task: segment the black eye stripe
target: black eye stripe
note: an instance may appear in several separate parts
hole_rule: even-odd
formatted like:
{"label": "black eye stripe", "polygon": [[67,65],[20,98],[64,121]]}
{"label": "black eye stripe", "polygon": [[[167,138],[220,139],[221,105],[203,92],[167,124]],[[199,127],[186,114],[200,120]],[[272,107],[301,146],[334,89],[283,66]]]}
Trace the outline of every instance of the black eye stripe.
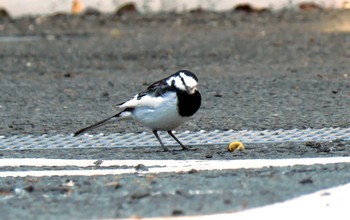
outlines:
{"label": "black eye stripe", "polygon": [[179,76],[184,86],[187,87],[187,85],[186,85],[184,80],[183,77]]}

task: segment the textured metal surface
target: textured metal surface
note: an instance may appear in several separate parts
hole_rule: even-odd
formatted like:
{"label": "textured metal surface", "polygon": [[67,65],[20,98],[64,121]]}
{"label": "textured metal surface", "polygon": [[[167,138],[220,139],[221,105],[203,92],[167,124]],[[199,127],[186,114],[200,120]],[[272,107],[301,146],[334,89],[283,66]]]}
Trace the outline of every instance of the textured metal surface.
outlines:
{"label": "textured metal surface", "polygon": [[[219,144],[226,144],[236,140],[246,143],[258,143],[281,142],[300,142],[313,141],[322,142],[338,140],[350,140],[350,128],[324,128],[322,129],[310,129],[300,130],[296,129],[290,130],[279,130],[249,131],[245,130],[241,131],[235,131],[231,130],[227,131],[207,131],[174,133],[184,144],[193,146]],[[151,132],[146,132],[137,134],[132,133],[124,134],[119,133],[110,135],[84,135],[77,137],[70,135],[58,135],[50,136],[46,135],[38,136],[9,136],[11,137],[0,136],[0,150],[21,149],[26,149],[79,148],[92,148],[115,147],[160,146],[158,142]],[[170,136],[165,133],[160,132],[160,136],[166,145],[175,145],[177,144]]]}

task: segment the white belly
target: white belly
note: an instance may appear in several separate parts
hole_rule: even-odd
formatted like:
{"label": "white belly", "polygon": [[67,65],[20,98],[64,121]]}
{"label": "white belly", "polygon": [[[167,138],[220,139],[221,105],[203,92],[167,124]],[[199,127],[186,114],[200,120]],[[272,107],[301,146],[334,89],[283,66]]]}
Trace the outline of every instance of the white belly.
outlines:
{"label": "white belly", "polygon": [[178,127],[187,121],[191,117],[182,117],[178,114],[177,109],[177,104],[176,93],[171,93],[165,97],[157,97],[154,105],[150,105],[140,106],[136,107],[133,112],[133,117],[142,124],[154,130],[172,130]]}

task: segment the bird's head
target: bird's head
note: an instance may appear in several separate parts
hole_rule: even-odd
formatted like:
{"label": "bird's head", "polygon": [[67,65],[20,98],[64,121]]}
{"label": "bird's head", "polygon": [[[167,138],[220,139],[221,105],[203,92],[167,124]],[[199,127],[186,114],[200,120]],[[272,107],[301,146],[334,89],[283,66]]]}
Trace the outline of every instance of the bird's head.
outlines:
{"label": "bird's head", "polygon": [[185,70],[181,70],[169,77],[169,79],[165,82],[171,86],[182,91],[186,91],[189,94],[194,94],[197,90],[198,79],[196,75],[193,73],[189,71]]}

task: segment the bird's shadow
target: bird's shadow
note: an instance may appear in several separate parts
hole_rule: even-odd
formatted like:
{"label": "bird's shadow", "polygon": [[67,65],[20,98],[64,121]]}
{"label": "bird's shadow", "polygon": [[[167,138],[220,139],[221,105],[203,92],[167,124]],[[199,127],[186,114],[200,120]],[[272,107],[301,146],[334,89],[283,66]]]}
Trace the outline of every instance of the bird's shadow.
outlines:
{"label": "bird's shadow", "polygon": [[199,149],[197,148],[188,147],[190,148],[188,149],[180,149],[182,148],[177,149],[176,147],[176,150],[174,145],[174,149],[172,149],[168,147],[168,151],[164,151],[163,149],[158,149],[154,151],[155,150],[147,150],[142,152],[145,153],[166,153],[164,154],[169,153],[178,153],[185,152],[183,153],[187,152],[196,151]]}

